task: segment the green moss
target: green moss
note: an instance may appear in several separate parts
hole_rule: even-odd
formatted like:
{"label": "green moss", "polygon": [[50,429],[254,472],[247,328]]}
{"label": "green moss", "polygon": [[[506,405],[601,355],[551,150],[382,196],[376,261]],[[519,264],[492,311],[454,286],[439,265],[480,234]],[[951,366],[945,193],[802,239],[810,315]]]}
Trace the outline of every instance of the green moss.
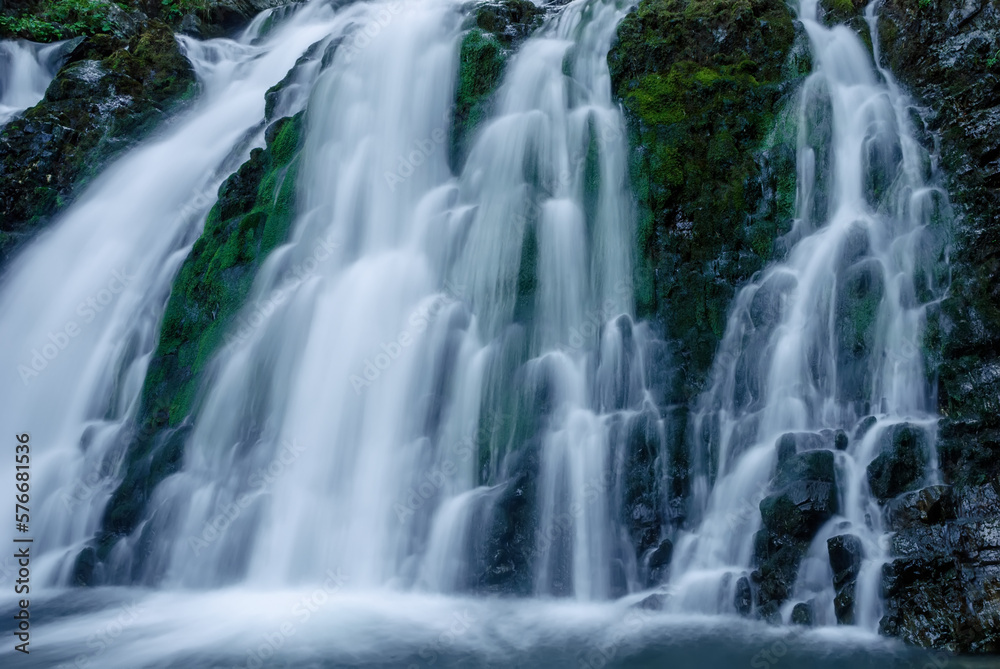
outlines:
{"label": "green moss", "polygon": [[132,14],[134,18],[143,16],[138,12],[176,24],[186,14],[197,12],[204,14],[208,9],[208,0],[156,0],[152,2],[139,0],[37,0],[18,3],[0,15],[0,37],[15,37],[40,42],[56,41],[82,35],[89,36],[108,33],[121,33],[121,27],[116,23],[119,17],[126,14]]}
{"label": "green moss", "polygon": [[249,294],[256,272],[269,253],[287,237],[295,213],[298,155],[301,148],[303,113],[277,121],[268,130],[267,149],[253,149],[249,160],[220,187],[219,199],[207,217],[205,229],[178,273],[166,308],[158,342],[142,389],[139,435],[130,446],[126,477],[108,505],[103,524],[104,534],[119,536],[131,532],[141,517],[148,494],[164,478],[175,471],[182,458],[186,421],[197,409],[197,403],[207,365],[222,346],[226,332]]}
{"label": "green moss", "polygon": [[462,40],[460,51],[460,65],[454,112],[452,118],[450,158],[453,166],[457,168],[463,160],[473,133],[488,115],[491,97],[500,84],[507,58],[507,52],[495,36],[476,27],[469,31]]}
{"label": "green moss", "polygon": [[632,150],[630,176],[639,206],[635,295],[639,316],[658,320],[683,353],[684,396],[671,399],[683,402],[700,389],[724,329],[727,307],[736,287],[746,281],[774,255],[774,240],[788,228],[795,199],[794,164],[795,133],[785,126],[779,133],[773,130],[778,124],[793,125],[781,111],[788,102],[789,81],[804,74],[799,62],[790,63],[795,32],[790,11],[782,0],[646,0],[618,26],[618,40],[608,57],[614,89],[627,113]]}

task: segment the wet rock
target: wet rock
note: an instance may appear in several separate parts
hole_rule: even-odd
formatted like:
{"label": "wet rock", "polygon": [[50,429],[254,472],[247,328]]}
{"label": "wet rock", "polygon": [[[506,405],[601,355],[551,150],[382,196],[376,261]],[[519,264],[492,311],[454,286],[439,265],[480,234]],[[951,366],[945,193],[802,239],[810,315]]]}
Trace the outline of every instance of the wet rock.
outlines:
{"label": "wet rock", "polygon": [[782,624],[782,621],[779,604],[775,601],[771,601],[760,607],[757,612],[757,617],[766,622],[773,625],[778,625]]}
{"label": "wet rock", "polygon": [[864,550],[861,540],[855,535],[840,535],[828,539],[827,544],[830,564],[834,574],[833,578],[834,586],[838,590],[848,583],[853,581],[857,578],[864,555]]}
{"label": "wet rock", "polygon": [[887,503],[886,510],[887,516],[893,527],[900,529],[910,528],[922,524],[937,524],[956,518],[955,502],[951,485],[935,485],[901,495]]}
{"label": "wet rock", "polygon": [[845,625],[854,625],[855,619],[856,581],[851,581],[843,586],[837,593],[834,600],[834,605],[835,613],[838,624]]}
{"label": "wet rock", "polygon": [[806,626],[813,626],[813,612],[812,607],[809,603],[801,602],[794,605],[791,615],[791,623],[794,624]]}
{"label": "wet rock", "polygon": [[751,613],[753,601],[753,597],[751,585],[749,580],[746,576],[742,576],[737,580],[735,588],[734,603],[737,613],[743,616],[747,616]]}
{"label": "wet rock", "polygon": [[855,616],[856,582],[864,555],[864,550],[861,540],[855,535],[839,535],[828,539],[827,544],[830,563],[833,573],[833,583],[836,595],[834,602],[835,614],[839,624],[849,625],[854,624]]}
{"label": "wet rock", "polygon": [[938,448],[940,466],[947,482],[976,488],[1000,476],[1000,411],[995,400],[1000,394],[1000,162],[1000,108],[998,104],[998,44],[995,37],[1000,33],[1000,4],[986,0],[936,0],[929,2],[886,0],[880,5],[878,27],[883,62],[910,92],[924,111],[918,127],[926,127],[922,143],[932,152],[939,141],[940,178],[948,190],[950,204],[934,201],[927,211],[927,229],[950,238],[947,252],[934,251],[919,260],[930,294],[922,298],[944,297],[939,309],[929,309],[923,349],[927,367],[937,373],[938,404],[944,419],[940,425]]}
{"label": "wet rock", "polygon": [[854,433],[854,440],[859,441],[864,438],[868,432],[877,422],[877,418],[874,416],[867,416],[860,421],[857,426]]}
{"label": "wet rock", "polygon": [[492,108],[494,94],[500,85],[509,57],[520,44],[540,23],[545,10],[526,0],[500,0],[479,5],[471,18],[472,22],[460,45],[458,82],[450,132],[449,161],[453,169],[458,173],[467,156],[472,136],[488,116]]}
{"label": "wet rock", "polygon": [[[775,120],[801,72],[789,63],[797,28],[784,0],[763,0],[724,10],[725,4],[644,0],[618,26],[616,40],[608,56],[613,90],[625,110],[631,152],[630,175],[637,197],[637,256],[634,275],[637,316],[662,323],[667,335],[684,354],[676,363],[685,399],[692,398],[701,390],[726,325],[727,309],[737,286],[743,285],[775,255],[775,240],[788,229],[795,198],[795,132],[772,132]],[[782,298],[794,276],[772,276],[747,308],[748,326],[763,332],[781,318]],[[755,360],[750,356],[745,365],[752,379]],[[740,405],[752,405],[756,396],[749,392]]]}
{"label": "wet rock", "polygon": [[151,131],[159,121],[194,91],[195,79],[191,65],[182,54],[172,32],[164,23],[149,22],[140,33],[128,40],[109,35],[95,35],[78,43],[49,87],[42,101],[0,130],[0,262],[47,223],[53,215],[67,206],[82,188],[108,161]]}
{"label": "wet rock", "polygon": [[838,511],[838,497],[833,452],[829,450],[811,450],[790,456],[778,466],[772,485],[774,492],[759,502],[763,527],[755,536],[755,559],[758,567],[751,576],[757,585],[756,600],[759,609],[770,604],[780,605],[791,593],[800,563],[815,532]]}
{"label": "wet rock", "polygon": [[838,399],[847,402],[861,402],[866,398],[871,385],[871,366],[870,361],[874,348],[878,317],[884,289],[884,269],[880,261],[873,257],[858,262],[838,274],[837,293],[835,311],[835,331],[837,350],[837,387]]}
{"label": "wet rock", "polygon": [[[183,16],[179,21],[178,26],[183,32],[202,39],[230,35],[244,28],[263,11],[303,2],[303,0],[209,0],[201,6]],[[159,12],[155,5],[155,0],[147,0],[151,6],[149,10],[151,15],[158,16]]]}
{"label": "wet rock", "polygon": [[867,469],[868,481],[873,495],[882,503],[902,493],[916,489],[920,485],[930,458],[930,448],[926,432],[920,427],[905,422],[887,428],[880,437],[879,454],[869,465]]}
{"label": "wet rock", "polygon": [[900,496],[888,505],[889,530],[894,531],[891,550],[894,557],[883,568],[882,579],[885,613],[880,622],[880,633],[899,637],[911,644],[927,647],[945,647],[956,651],[995,653],[1000,651],[1000,522],[997,518],[997,484],[959,489],[943,486],[932,486]]}
{"label": "wet rock", "polygon": [[635,607],[643,610],[660,611],[664,609],[666,600],[666,595],[655,593],[648,596],[635,605]]}
{"label": "wet rock", "polygon": [[805,538],[813,535],[819,527],[833,516],[838,510],[836,487],[832,484],[818,481],[797,481],[790,484],[780,493],[766,497],[760,504],[763,524],[771,532]]}
{"label": "wet rock", "polygon": [[659,544],[652,552],[649,556],[647,565],[650,570],[661,570],[669,566],[673,552],[673,543],[668,539],[664,539]]}
{"label": "wet rock", "polygon": [[776,444],[776,448],[778,452],[778,459],[779,467],[788,461],[792,455],[805,451],[822,449],[826,447],[828,441],[822,435],[815,433],[802,432],[798,433],[787,433],[778,438]]}

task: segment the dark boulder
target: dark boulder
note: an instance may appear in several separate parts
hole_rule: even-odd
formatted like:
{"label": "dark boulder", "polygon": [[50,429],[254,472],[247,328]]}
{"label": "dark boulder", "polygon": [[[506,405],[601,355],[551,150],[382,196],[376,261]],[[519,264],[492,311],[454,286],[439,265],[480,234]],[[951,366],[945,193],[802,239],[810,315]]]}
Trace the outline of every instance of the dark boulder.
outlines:
{"label": "dark boulder", "polygon": [[912,424],[902,423],[887,428],[880,436],[879,454],[867,467],[868,481],[873,495],[882,503],[898,495],[918,488],[922,481],[930,458],[930,444],[925,430]]}
{"label": "dark boulder", "polygon": [[812,626],[814,618],[812,606],[806,602],[800,602],[795,605],[791,613],[791,623],[793,624],[805,626]]}
{"label": "dark boulder", "polygon": [[839,511],[833,450],[810,450],[789,456],[779,464],[772,485],[773,492],[762,500],[759,505],[763,527],[755,536],[755,557],[757,568],[751,576],[757,586],[756,599],[760,615],[766,619],[767,605],[780,606],[791,593],[800,563],[816,531]]}
{"label": "dark boulder", "polygon": [[864,555],[864,550],[861,540],[855,535],[839,535],[828,539],[827,544],[830,563],[833,573],[833,583],[836,594],[834,602],[835,614],[839,624],[849,625],[854,624],[855,616],[856,582]]}
{"label": "dark boulder", "polygon": [[745,576],[741,576],[736,582],[734,598],[734,603],[737,613],[743,616],[747,616],[751,613],[753,601],[753,594],[749,579]]}
{"label": "dark boulder", "polygon": [[892,526],[900,529],[909,528],[923,524],[935,524],[954,519],[956,512],[954,495],[951,486],[941,485],[933,485],[901,495],[886,504],[886,512]]}
{"label": "dark boulder", "polygon": [[1000,507],[999,484],[959,489],[942,486],[933,486],[897,497],[888,506],[889,529],[893,531],[891,560],[883,567],[882,579],[885,613],[880,622],[880,633],[898,637],[911,644],[927,647],[947,648],[957,652],[1000,653],[1000,525],[996,511]]}

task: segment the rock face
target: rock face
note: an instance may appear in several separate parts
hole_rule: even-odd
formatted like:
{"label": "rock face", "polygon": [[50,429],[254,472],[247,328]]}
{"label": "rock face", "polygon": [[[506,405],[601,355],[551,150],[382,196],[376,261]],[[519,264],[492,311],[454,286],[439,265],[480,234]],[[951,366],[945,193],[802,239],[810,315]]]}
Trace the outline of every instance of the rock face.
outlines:
{"label": "rock face", "polygon": [[893,559],[883,568],[883,589],[886,611],[880,623],[880,631],[919,646],[951,649],[957,652],[1000,653],[1000,529],[998,484],[954,490],[947,486],[935,486],[906,494],[889,504],[890,529],[895,531],[892,544]]}
{"label": "rock face", "polygon": [[750,576],[756,587],[757,615],[770,621],[777,615],[779,606],[789,597],[802,559],[816,530],[839,510],[833,452],[829,450],[812,450],[787,456],[779,466],[771,485],[773,492],[761,501],[760,506],[763,527],[755,537],[755,559],[758,567]]}
{"label": "rock face", "polygon": [[[954,211],[950,255],[951,285],[938,311],[929,312],[923,352],[931,373],[937,373],[940,421],[938,451],[941,474],[954,488],[935,486],[904,494],[887,502],[895,559],[886,565],[883,580],[887,610],[880,630],[921,646],[949,648],[961,652],[998,652],[1000,553],[997,549],[1000,514],[1000,332],[1000,109],[1000,6],[989,0],[885,0],[879,7],[878,31],[882,61],[917,101],[926,126],[925,145],[940,144],[940,164]],[[869,472],[873,491],[884,500],[920,484],[913,475],[915,450],[911,451],[893,466]]]}
{"label": "rock face", "polygon": [[839,624],[854,624],[854,611],[856,582],[864,555],[864,549],[861,541],[856,535],[840,535],[828,539],[827,544],[830,563],[833,573],[833,583],[836,594],[834,602],[836,618]]}
{"label": "rock face", "polygon": [[1000,150],[1000,55],[1000,6],[990,0],[886,0],[880,10],[879,31],[884,62],[924,108],[929,131],[940,136],[941,165],[955,211],[950,287],[938,318],[930,318],[927,348],[939,374],[939,401],[942,420],[939,449],[942,469],[953,483],[979,485],[1000,477]]}
{"label": "rock face", "polygon": [[545,10],[526,0],[502,0],[495,2],[484,2],[476,8],[460,47],[460,66],[454,111],[452,115],[449,154],[449,160],[454,172],[459,172],[468,152],[474,132],[489,114],[493,96],[500,84],[510,53],[542,23]]}
{"label": "rock face", "polygon": [[679,380],[671,401],[685,404],[701,389],[725,325],[727,307],[737,287],[774,256],[774,243],[792,217],[795,188],[795,133],[781,115],[783,101],[809,67],[803,43],[793,50],[796,34],[791,14],[784,0],[646,0],[619,25],[617,41],[609,55],[613,90],[625,107],[632,149],[630,175],[639,210],[635,288],[638,316],[658,321],[678,352]]}
{"label": "rock face", "polygon": [[129,41],[105,34],[86,38],[69,55],[66,62],[49,87],[42,101],[0,130],[0,262],[73,199],[78,190],[112,158],[150,132],[160,120],[193,92],[195,81],[190,64],[182,54],[172,32],[165,24],[153,21]]}

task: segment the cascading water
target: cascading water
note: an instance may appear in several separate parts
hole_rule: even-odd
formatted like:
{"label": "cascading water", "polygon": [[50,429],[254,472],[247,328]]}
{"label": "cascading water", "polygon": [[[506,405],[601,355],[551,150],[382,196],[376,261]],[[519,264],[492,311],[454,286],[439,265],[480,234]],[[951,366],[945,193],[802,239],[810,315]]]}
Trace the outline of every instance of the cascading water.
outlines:
{"label": "cascading water", "polygon": [[[0,291],[0,305],[7,316],[1,322],[3,384],[8,391],[0,411],[0,422],[10,430],[31,430],[32,439],[47,446],[34,464],[34,491],[39,522],[35,523],[36,577],[43,582],[64,583],[80,546],[97,531],[103,510],[120,477],[119,470],[135,418],[139,394],[172,278],[198,232],[220,183],[263,138],[264,92],[283,77],[306,48],[330,34],[332,12],[318,8],[303,12],[259,44],[251,45],[258,33],[255,25],[239,40],[182,41],[203,86],[201,99],[160,138],[153,139],[109,168],[52,227],[8,266]],[[8,460],[2,466],[3,475],[13,479],[13,462]]]}
{"label": "cascading water", "polygon": [[[737,577],[748,574],[761,521],[757,508],[768,487],[779,457],[776,442],[787,433],[802,448],[835,449],[840,512],[816,533],[783,614],[786,621],[795,602],[812,600],[817,623],[836,624],[826,539],[842,533],[860,536],[866,557],[858,577],[856,623],[864,628],[878,629],[881,565],[886,556],[880,509],[869,489],[866,468],[878,453],[880,441],[895,426],[909,422],[934,440],[934,403],[920,350],[926,307],[943,293],[929,266],[920,264],[931,223],[948,206],[943,192],[928,183],[927,155],[914,139],[907,100],[887,72],[874,69],[872,57],[856,34],[844,26],[825,27],[817,20],[817,0],[803,0],[798,11],[809,37],[815,65],[799,96],[796,220],[787,237],[788,257],[766,270],[737,296],[714,369],[712,382],[693,421],[696,457],[701,456],[692,506],[701,520],[694,531],[680,535],[672,566],[673,608],[713,613],[733,611]],[[874,5],[866,13],[876,46]],[[925,476],[935,477],[932,456]]]}
{"label": "cascading water", "polygon": [[[606,55],[623,8],[593,0],[570,5],[514,58],[498,98],[497,118],[480,131],[458,179],[450,174],[445,145],[462,17],[452,2],[431,1],[403,7],[362,49],[338,49],[309,102],[301,214],[291,243],[272,256],[261,273],[249,309],[281,293],[280,306],[222,353],[186,450],[184,471],[163,483],[150,506],[167,510],[152,535],[161,538],[144,568],[146,578],[205,585],[236,581],[283,584],[317,581],[332,567],[342,568],[356,588],[393,584],[442,591],[473,588],[480,543],[473,520],[489,523],[516,484],[510,461],[521,455],[513,435],[532,439],[541,465],[539,529],[553,528],[561,514],[575,513],[559,541],[540,535],[525,562],[537,572],[527,590],[602,600],[636,582],[635,553],[616,521],[618,490],[602,482],[644,405],[640,349],[645,330],[630,322],[630,204],[624,176],[626,146],[621,116],[611,101]],[[242,497],[244,509],[219,535],[206,542],[205,529]],[[112,572],[133,572],[135,556],[125,544],[115,549]],[[547,416],[518,397],[547,394]],[[309,265],[308,277],[289,284],[290,270]],[[278,461],[285,473],[275,478],[265,474]],[[373,18],[383,5],[358,5]],[[614,560],[620,565],[617,585],[610,576]],[[316,515],[313,508],[341,510]]]}
{"label": "cascading water", "polygon": [[79,39],[48,44],[38,44],[21,40],[0,40],[0,126],[4,125],[21,112],[39,102],[44,95],[48,85],[54,77],[69,50],[79,43]]}

